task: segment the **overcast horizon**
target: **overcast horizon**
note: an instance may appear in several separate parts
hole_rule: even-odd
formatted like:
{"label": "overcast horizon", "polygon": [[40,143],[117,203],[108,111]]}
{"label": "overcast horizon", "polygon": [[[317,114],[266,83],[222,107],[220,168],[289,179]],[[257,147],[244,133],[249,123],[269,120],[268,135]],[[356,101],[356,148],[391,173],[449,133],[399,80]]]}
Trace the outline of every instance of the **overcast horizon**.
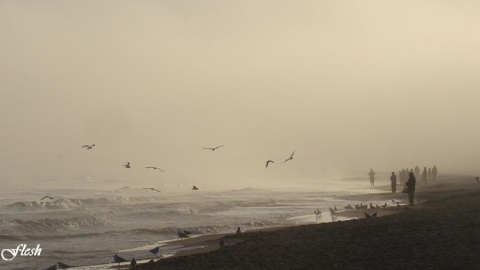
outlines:
{"label": "overcast horizon", "polygon": [[[362,173],[366,176],[370,168],[380,172],[397,171],[402,168],[438,166],[440,172],[477,173],[480,160],[480,126],[478,122],[480,93],[480,1],[303,1],[299,2],[257,1],[21,1],[0,1],[0,124],[2,128],[0,144],[0,180],[7,181],[30,179],[91,177],[110,179],[198,183],[249,184],[280,179],[294,183],[295,179],[314,179]],[[167,172],[148,170],[145,166],[158,166]],[[97,144],[91,151],[80,147],[85,144]],[[214,152],[201,148],[225,145]],[[270,159],[278,162],[265,169],[265,162]],[[279,165],[295,150],[294,159]],[[122,167],[128,161],[132,163],[132,170]]]}

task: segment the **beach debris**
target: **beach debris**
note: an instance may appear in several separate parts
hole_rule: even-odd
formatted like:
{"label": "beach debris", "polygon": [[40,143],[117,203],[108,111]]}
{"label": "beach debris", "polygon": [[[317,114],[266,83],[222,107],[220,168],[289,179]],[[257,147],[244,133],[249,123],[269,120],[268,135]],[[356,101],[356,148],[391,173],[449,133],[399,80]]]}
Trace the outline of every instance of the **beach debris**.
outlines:
{"label": "beach debris", "polygon": [[153,249],[148,251],[151,253],[155,255],[158,254],[159,250],[159,247],[158,246]]}
{"label": "beach debris", "polygon": [[267,160],[269,161],[266,161],[266,169],[268,167],[269,163],[275,163],[275,162],[271,160]]}
{"label": "beach debris", "polygon": [[165,171],[157,167],[153,166],[149,166],[144,168],[151,169],[158,170],[162,172],[166,172]]}
{"label": "beach debris", "polygon": [[199,188],[194,185],[192,188],[192,190],[199,190]]}
{"label": "beach debris", "polygon": [[90,145],[84,145],[80,147],[82,148],[86,148],[84,149],[89,150],[93,149],[93,147],[97,146],[94,144]]}
{"label": "beach debris", "polygon": [[46,269],[46,270],[50,270],[65,269],[70,268],[72,267],[66,264],[61,262],[57,262],[56,264]]}
{"label": "beach debris", "polygon": [[50,196],[45,196],[40,199],[42,200],[47,199],[47,198],[51,200],[52,200],[56,199]]}
{"label": "beach debris", "polygon": [[118,263],[118,265],[123,262],[125,262],[129,261],[115,254],[114,257],[114,262],[117,263]]}
{"label": "beach debris", "polygon": [[126,167],[124,168],[131,168],[130,163],[131,162],[128,162],[122,166]]}
{"label": "beach debris", "polygon": [[291,154],[289,158],[286,159],[283,163],[287,162],[288,161],[293,159],[293,156],[295,152],[295,149],[292,154]]}
{"label": "beach debris", "polygon": [[219,145],[221,146],[211,147],[203,147],[203,149],[215,151],[217,149],[224,146],[225,145]]}
{"label": "beach debris", "polygon": [[144,188],[142,189],[146,189],[154,191],[161,192],[161,191],[155,188]]}

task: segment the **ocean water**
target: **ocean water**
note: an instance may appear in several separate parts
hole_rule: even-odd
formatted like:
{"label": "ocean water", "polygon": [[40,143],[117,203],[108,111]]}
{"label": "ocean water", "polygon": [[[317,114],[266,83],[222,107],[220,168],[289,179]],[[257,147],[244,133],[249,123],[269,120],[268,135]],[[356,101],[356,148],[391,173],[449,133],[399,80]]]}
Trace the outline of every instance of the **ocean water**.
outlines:
{"label": "ocean water", "polygon": [[[187,230],[196,235],[219,233],[233,233],[238,226],[244,231],[255,229],[332,221],[328,208],[336,205],[340,208],[351,202],[337,198],[341,195],[367,193],[373,190],[354,188],[349,190],[341,189],[324,191],[320,188],[305,191],[273,190],[255,188],[229,189],[217,191],[191,191],[188,187],[170,192],[165,191],[159,192],[126,186],[118,189],[84,188],[58,188],[53,189],[9,188],[2,188],[0,192],[0,251],[7,249],[14,249],[21,244],[26,244],[30,249],[40,244],[41,252],[40,256],[16,256],[11,262],[0,258],[0,269],[45,269],[60,261],[71,266],[82,266],[112,263],[114,253],[130,260],[133,256],[138,260],[156,258],[147,251],[167,240],[178,239],[177,230]],[[322,215],[318,217],[312,212],[317,208],[322,211]],[[159,251],[164,254],[175,252],[171,249]],[[39,200],[46,195],[52,196],[54,199]]]}

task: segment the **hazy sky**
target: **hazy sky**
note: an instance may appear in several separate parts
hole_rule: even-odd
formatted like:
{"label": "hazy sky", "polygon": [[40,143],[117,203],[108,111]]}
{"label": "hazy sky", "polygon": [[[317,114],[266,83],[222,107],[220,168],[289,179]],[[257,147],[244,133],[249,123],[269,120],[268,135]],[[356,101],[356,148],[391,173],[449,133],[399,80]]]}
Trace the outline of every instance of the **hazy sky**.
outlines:
{"label": "hazy sky", "polygon": [[[344,173],[397,170],[404,167],[437,165],[441,170],[471,172],[480,165],[480,1],[332,1],[226,1],[222,0],[160,1],[41,1],[1,0],[0,5],[0,124],[2,128],[0,144],[0,179],[69,178],[87,175],[105,179],[182,181],[200,183],[277,179],[318,178]],[[265,169],[265,160],[283,161],[296,149],[293,161]],[[145,170],[144,166],[158,166],[166,170],[166,174]],[[222,144],[226,146],[212,153],[201,148]],[[98,146],[89,152],[80,145],[94,143]],[[121,165],[130,160],[133,168],[127,171]]]}

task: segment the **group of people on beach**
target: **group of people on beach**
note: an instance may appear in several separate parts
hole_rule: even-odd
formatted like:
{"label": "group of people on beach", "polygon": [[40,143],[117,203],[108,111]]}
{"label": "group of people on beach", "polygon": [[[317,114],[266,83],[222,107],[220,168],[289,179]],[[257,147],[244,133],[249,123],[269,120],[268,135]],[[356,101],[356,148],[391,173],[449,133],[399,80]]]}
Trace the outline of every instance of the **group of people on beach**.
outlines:
{"label": "group of people on beach", "polygon": [[[408,193],[409,197],[409,204],[414,206],[414,197],[416,182],[417,177],[421,176],[422,180],[425,184],[431,181],[435,181],[438,173],[438,168],[434,164],[433,168],[429,168],[428,171],[426,166],[423,170],[420,175],[420,169],[417,165],[414,169],[404,169],[400,170],[398,174],[400,182],[400,184],[404,183],[405,185],[402,193]],[[390,177],[392,193],[396,193],[397,179],[397,175],[393,171]],[[375,186],[375,171],[371,168],[368,174],[370,179],[370,184],[372,187]]]}

